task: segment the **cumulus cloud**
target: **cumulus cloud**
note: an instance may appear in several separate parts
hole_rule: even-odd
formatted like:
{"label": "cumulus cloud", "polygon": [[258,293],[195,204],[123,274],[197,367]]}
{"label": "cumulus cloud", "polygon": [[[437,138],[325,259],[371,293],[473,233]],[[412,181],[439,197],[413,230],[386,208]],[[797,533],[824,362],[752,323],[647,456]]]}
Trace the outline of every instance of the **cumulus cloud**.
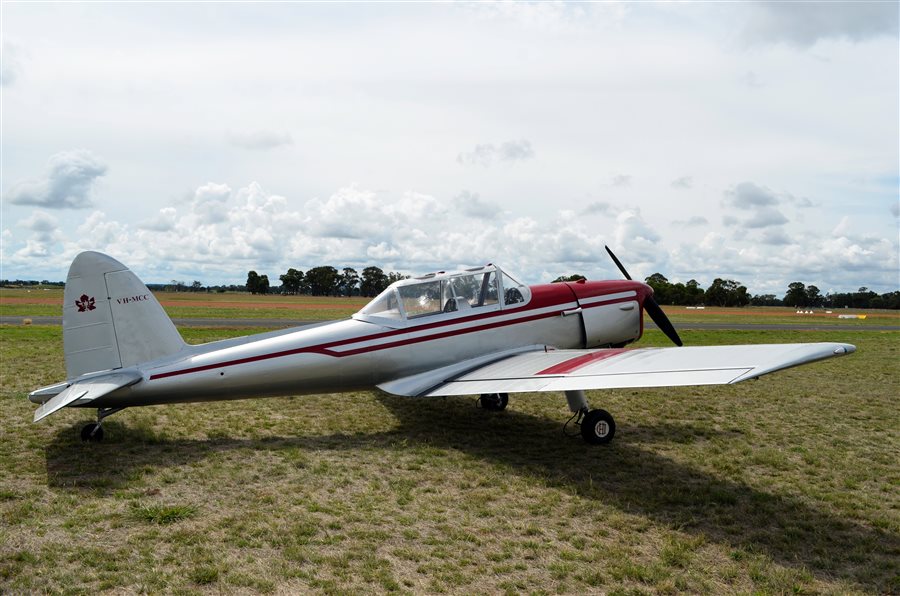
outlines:
{"label": "cumulus cloud", "polygon": [[268,150],[293,144],[292,136],[287,132],[279,132],[263,130],[255,130],[257,131],[237,132],[230,132],[226,133],[226,139],[230,144],[244,149],[255,150]]}
{"label": "cumulus cloud", "polygon": [[669,185],[673,188],[680,189],[689,189],[693,187],[693,180],[691,176],[682,176],[672,181]]}
{"label": "cumulus cloud", "polygon": [[171,207],[166,207],[159,210],[157,216],[150,220],[139,224],[139,228],[152,231],[165,232],[173,230],[176,222],[177,210]]}
{"label": "cumulus cloud", "polygon": [[31,231],[23,248],[16,252],[16,257],[23,258],[44,258],[51,254],[55,245],[62,240],[62,234],[60,233],[58,220],[50,214],[40,210],[36,210],[28,217],[20,221],[17,227]]}
{"label": "cumulus cloud", "polygon": [[459,211],[465,216],[475,218],[490,218],[496,216],[500,211],[500,207],[494,203],[484,200],[476,193],[471,192],[467,190],[464,190],[454,198],[454,204]]}
{"label": "cumulus cloud", "polygon": [[107,165],[98,157],[86,150],[76,150],[54,154],[49,160],[45,175],[40,178],[18,182],[6,193],[6,199],[14,204],[39,206],[54,209],[81,209],[93,206],[92,192],[96,181],[108,171]]}
{"label": "cumulus cloud", "polygon": [[749,182],[744,182],[739,184],[733,189],[725,191],[723,204],[752,214],[744,220],[728,214],[723,217],[723,224],[727,226],[740,225],[749,229],[763,228],[788,223],[788,218],[776,207],[787,199],[788,195],[782,197],[768,188]]}
{"label": "cumulus cloud", "polygon": [[699,216],[693,216],[686,220],[677,220],[672,222],[673,224],[678,225],[684,227],[696,227],[708,225],[708,221],[705,217]]}
{"label": "cumulus cloud", "polygon": [[618,214],[619,210],[617,207],[605,201],[595,201],[590,203],[580,211],[584,215],[598,214],[612,217]]}
{"label": "cumulus cloud", "polygon": [[502,142],[499,146],[492,144],[477,144],[472,152],[458,153],[457,162],[464,165],[479,165],[487,167],[499,162],[513,163],[533,158],[535,154],[530,142],[525,139]]}
{"label": "cumulus cloud", "polygon": [[792,244],[792,240],[782,228],[771,228],[764,231],[761,237],[762,242],[769,245],[782,246]]}
{"label": "cumulus cloud", "polygon": [[801,48],[807,48],[824,39],[841,39],[853,42],[860,42],[883,36],[898,37],[898,12],[896,2],[780,2],[758,1],[747,6],[748,18],[741,36],[744,42],[749,45],[785,43]]}
{"label": "cumulus cloud", "polygon": [[768,188],[759,186],[751,182],[742,182],[736,186],[733,190],[726,191],[726,200],[732,205],[740,209],[751,209],[764,206],[777,205],[779,200],[776,194]]}
{"label": "cumulus cloud", "polygon": [[743,221],[743,226],[750,229],[761,228],[785,224],[788,220],[778,209],[771,207],[765,207],[757,210],[750,218]]}

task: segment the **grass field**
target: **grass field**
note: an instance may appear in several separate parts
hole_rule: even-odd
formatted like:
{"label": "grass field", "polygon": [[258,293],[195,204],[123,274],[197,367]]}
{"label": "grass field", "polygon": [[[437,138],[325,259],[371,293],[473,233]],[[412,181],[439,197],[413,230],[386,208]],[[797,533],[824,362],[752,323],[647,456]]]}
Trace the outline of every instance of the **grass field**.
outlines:
{"label": "grass field", "polygon": [[[562,395],[514,394],[507,412],[482,412],[470,398],[417,400],[372,392],[128,409],[107,419],[104,443],[82,444],[77,433],[94,411],[66,409],[37,424],[30,423],[34,408],[24,397],[29,390],[64,378],[60,327],[0,327],[0,592],[70,592],[283,593],[287,592],[546,593],[900,593],[900,333],[841,329],[830,332],[742,331],[681,331],[686,344],[839,341],[857,344],[857,354],[726,387],[588,392],[591,403],[615,414],[619,430],[611,446],[593,447],[561,433],[567,410]],[[201,342],[247,333],[236,329],[181,329],[188,341]],[[649,331],[638,345],[665,345],[661,334]]]}

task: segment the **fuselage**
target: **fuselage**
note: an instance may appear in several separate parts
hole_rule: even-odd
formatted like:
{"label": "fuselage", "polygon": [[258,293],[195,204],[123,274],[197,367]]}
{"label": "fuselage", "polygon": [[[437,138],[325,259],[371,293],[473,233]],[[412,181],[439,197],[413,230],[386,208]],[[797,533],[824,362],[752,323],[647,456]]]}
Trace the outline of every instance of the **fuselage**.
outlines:
{"label": "fuselage", "polygon": [[528,299],[512,303],[500,299],[491,304],[400,318],[392,322],[362,313],[346,320],[188,347],[177,354],[138,365],[142,381],[91,402],[89,407],[115,407],[281,395],[341,392],[371,388],[384,383],[478,357],[520,347],[538,345],[562,349],[622,345],[636,340],[642,335],[642,304],[652,290],[647,284],[631,281],[602,281],[536,285],[521,289]]}

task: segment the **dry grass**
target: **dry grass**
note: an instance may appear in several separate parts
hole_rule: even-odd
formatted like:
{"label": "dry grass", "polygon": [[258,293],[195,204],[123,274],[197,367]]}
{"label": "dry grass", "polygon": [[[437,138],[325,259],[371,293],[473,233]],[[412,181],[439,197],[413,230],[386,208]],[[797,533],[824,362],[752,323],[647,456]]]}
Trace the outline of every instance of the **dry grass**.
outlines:
{"label": "dry grass", "polygon": [[[0,403],[4,414],[0,428],[0,592],[392,592],[673,593],[900,592],[900,420],[896,400],[900,383],[899,333],[682,332],[687,344],[833,340],[857,343],[858,354],[730,387],[594,392],[589,399],[615,413],[619,427],[614,444],[601,449],[561,435],[566,401],[552,393],[514,396],[506,413],[476,410],[471,399],[414,400],[369,393],[282,398],[126,410],[106,420],[106,442],[82,445],[77,432],[93,411],[67,409],[33,426],[26,391],[64,378],[59,327],[0,327]],[[183,330],[192,342],[242,333],[234,330]],[[641,343],[663,341],[652,332]]]}

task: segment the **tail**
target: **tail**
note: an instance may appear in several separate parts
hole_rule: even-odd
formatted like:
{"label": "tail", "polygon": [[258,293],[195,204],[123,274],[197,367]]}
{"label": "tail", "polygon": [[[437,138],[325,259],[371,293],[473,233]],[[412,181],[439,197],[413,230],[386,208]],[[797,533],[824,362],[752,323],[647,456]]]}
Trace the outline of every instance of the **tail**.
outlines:
{"label": "tail", "polygon": [[77,255],[69,270],[64,293],[63,326],[64,351],[68,378],[72,379],[86,373],[127,367],[173,354],[184,348],[185,344],[174,325],[154,296],[135,274],[118,261],[101,253],[89,251]]}

